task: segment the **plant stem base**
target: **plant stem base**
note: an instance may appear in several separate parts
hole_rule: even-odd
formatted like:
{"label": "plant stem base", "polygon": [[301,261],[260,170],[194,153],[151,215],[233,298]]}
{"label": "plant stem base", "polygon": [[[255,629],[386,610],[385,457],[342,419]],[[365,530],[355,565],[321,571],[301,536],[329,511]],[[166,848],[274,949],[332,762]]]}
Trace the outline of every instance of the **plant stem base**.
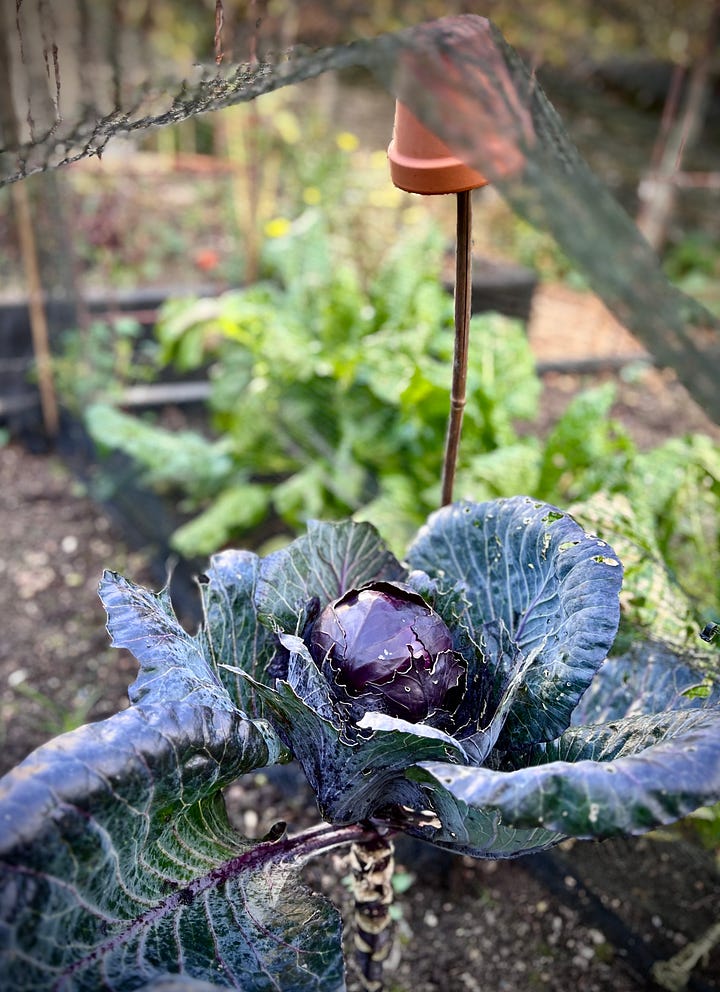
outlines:
{"label": "plant stem base", "polygon": [[353,843],[350,853],[350,861],[353,877],[353,881],[356,963],[363,988],[368,992],[383,992],[383,966],[392,949],[393,935],[389,910],[393,900],[392,878],[394,869],[394,847],[391,840],[379,834],[368,840]]}

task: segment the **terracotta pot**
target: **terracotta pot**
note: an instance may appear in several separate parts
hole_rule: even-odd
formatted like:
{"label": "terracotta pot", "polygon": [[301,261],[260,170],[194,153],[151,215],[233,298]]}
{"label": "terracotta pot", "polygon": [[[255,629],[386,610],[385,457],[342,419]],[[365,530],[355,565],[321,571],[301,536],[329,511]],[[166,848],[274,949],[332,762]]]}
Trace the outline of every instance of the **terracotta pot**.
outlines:
{"label": "terracotta pot", "polygon": [[427,195],[457,193],[487,185],[489,180],[454,156],[445,144],[418,120],[404,104],[398,101],[396,107],[393,137],[388,149],[391,177],[394,184],[405,191]]}

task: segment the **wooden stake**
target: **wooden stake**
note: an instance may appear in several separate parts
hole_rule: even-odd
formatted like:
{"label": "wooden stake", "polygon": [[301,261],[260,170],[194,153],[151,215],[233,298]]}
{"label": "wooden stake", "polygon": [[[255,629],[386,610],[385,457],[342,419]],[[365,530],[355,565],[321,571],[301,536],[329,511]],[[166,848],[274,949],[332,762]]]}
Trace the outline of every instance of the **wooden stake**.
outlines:
{"label": "wooden stake", "polygon": [[24,181],[18,181],[11,186],[16,215],[22,260],[27,287],[29,315],[44,428],[47,437],[56,437],[59,429],[59,411],[52,373],[52,363],[47,322],[29,197]]}
{"label": "wooden stake", "polygon": [[472,207],[471,190],[457,193],[457,225],[455,291],[455,340],[452,381],[450,413],[446,438],[442,483],[441,505],[445,506],[452,502],[456,467],[466,398],[466,391],[472,292]]}

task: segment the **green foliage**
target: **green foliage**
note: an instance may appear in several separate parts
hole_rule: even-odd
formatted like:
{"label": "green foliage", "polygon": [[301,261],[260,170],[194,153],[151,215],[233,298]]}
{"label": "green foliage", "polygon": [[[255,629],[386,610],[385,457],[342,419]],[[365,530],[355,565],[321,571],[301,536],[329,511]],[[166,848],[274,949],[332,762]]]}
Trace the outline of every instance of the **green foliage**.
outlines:
{"label": "green foliage", "polygon": [[674,245],[669,248],[664,259],[664,268],[670,279],[676,282],[692,275],[716,278],[720,270],[720,244],[706,232],[696,231],[687,235]]}
{"label": "green foliage", "polygon": [[613,544],[627,568],[623,602],[625,619],[682,649],[697,645],[698,616],[711,616],[720,609],[720,535],[716,524],[720,516],[720,447],[704,434],[674,438],[647,452],[640,452],[623,427],[609,415],[616,389],[609,383],[576,395],[544,441],[534,437],[517,439],[512,445],[472,457],[460,476],[457,495],[491,498],[524,491],[559,506],[573,502],[571,510],[583,524]]}
{"label": "green foliage", "polygon": [[101,695],[100,691],[86,688],[79,690],[68,707],[58,702],[54,695],[40,690],[24,681],[12,686],[13,692],[40,707],[45,712],[45,718],[41,721],[43,728],[49,736],[54,736],[72,731],[87,722],[91,710]]}
{"label": "green foliage", "polygon": [[139,418],[125,414],[108,405],[97,403],[89,407],[86,418],[89,429],[98,443],[107,450],[120,449],[144,466],[147,482],[163,492],[181,484],[190,500],[199,500],[214,491],[217,485],[226,483],[232,469],[229,441],[222,440],[211,443],[192,431],[175,432],[158,428]]}
{"label": "green foliage", "polygon": [[632,493],[638,501],[645,500],[654,523],[660,549],[683,586],[693,593],[705,611],[717,610],[720,602],[720,539],[717,522],[720,517],[720,447],[707,436],[698,434],[687,438],[671,439],[652,451],[638,456],[636,472],[632,480]]}
{"label": "green foliage", "polygon": [[718,279],[720,275],[720,240],[706,232],[693,231],[669,248],[664,257],[664,268],[669,278],[685,292],[701,301],[714,313],[720,313],[720,294],[718,290]]}
{"label": "green foliage", "polygon": [[[619,644],[622,648],[629,648],[639,629],[651,632],[652,636],[682,652],[698,652],[698,638],[699,624],[697,603],[693,603],[678,584],[668,563],[669,549],[660,544],[659,522],[648,509],[646,502],[635,492],[630,498],[626,493],[598,491],[585,500],[571,507],[572,512],[585,526],[599,534],[612,545],[622,559],[625,569],[625,580],[621,595],[624,621]],[[697,588],[691,576],[682,576],[688,588]]]}
{"label": "green foliage", "polygon": [[264,486],[247,482],[236,482],[221,491],[205,510],[192,520],[179,528],[173,536],[174,547],[187,558],[202,553],[208,553],[216,549],[218,545],[227,543],[235,532],[249,530],[261,521],[266,513],[270,502],[269,492]]}
{"label": "green foliage", "polygon": [[90,403],[101,398],[108,401],[119,397],[125,387],[137,382],[150,381],[155,374],[155,358],[156,346],[154,342],[142,339],[142,326],[133,318],[121,317],[114,320],[94,320],[86,327],[70,329],[64,333],[59,353],[53,358],[53,369],[59,393],[65,406],[77,414]]}
{"label": "green foliage", "polygon": [[635,454],[633,442],[620,424],[610,418],[610,411],[615,398],[614,383],[607,383],[577,395],[569,404],[564,414],[553,428],[544,446],[537,489],[541,492],[552,493],[557,502],[566,502],[584,493],[594,492],[602,488],[611,489],[621,482]]}
{"label": "green foliage", "polygon": [[558,244],[548,233],[537,228],[508,211],[504,223],[505,230],[500,235],[512,250],[512,256],[521,264],[539,273],[545,281],[564,282],[578,289],[587,288],[587,281]]}
{"label": "green foliage", "polygon": [[[164,488],[178,487],[201,516],[176,535],[176,546],[185,553],[209,552],[258,522],[267,511],[277,514],[293,530],[315,517],[333,518],[357,512],[371,520],[387,519],[398,545],[435,505],[447,417],[452,349],[452,302],[437,281],[443,243],[437,232],[395,247],[368,286],[351,263],[335,257],[322,213],[309,210],[294,222],[286,236],[268,241],[264,265],[275,279],[209,299],[175,301],[166,306],[157,329],[162,360],[186,372],[210,366],[212,424],[223,440],[211,441],[191,431],[178,435],[110,408],[95,406],[88,415],[89,430],[100,444],[125,451],[146,468],[148,481]],[[515,440],[514,421],[534,417],[540,387],[524,332],[517,322],[486,315],[473,321],[464,442],[468,452],[493,451]]]}
{"label": "green foliage", "polygon": [[720,863],[720,803],[709,806],[701,807],[688,817],[686,822],[688,826],[692,827],[704,846],[709,850],[715,851]]}
{"label": "green foliage", "polygon": [[711,618],[720,606],[720,537],[717,524],[720,514],[720,448],[706,436],[694,435],[683,438],[673,438],[649,452],[633,453],[624,475],[618,474],[609,485],[573,507],[573,512],[613,544],[626,565],[625,612],[641,626],[652,629],[666,641],[684,649],[693,644],[697,650],[698,615]]}

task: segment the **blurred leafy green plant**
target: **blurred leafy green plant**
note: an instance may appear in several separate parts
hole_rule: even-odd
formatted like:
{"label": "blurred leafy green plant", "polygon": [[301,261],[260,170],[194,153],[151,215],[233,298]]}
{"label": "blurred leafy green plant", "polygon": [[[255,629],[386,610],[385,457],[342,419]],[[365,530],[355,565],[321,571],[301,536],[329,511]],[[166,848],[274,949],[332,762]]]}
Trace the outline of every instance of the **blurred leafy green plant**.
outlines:
{"label": "blurred leafy green plant", "polygon": [[[391,513],[398,546],[437,502],[439,469],[447,416],[448,371],[452,352],[452,301],[438,281],[444,241],[436,231],[395,247],[367,288],[356,268],[336,254],[321,211],[308,208],[281,237],[267,240],[264,263],[271,280],[212,299],[174,301],[166,306],[157,328],[162,360],[185,372],[210,367],[212,424],[221,439],[212,441],[191,432],[178,436],[104,405],[94,405],[88,412],[88,427],[99,444],[121,449],[146,466],[152,484],[181,489],[191,506],[203,512],[174,535],[177,549],[186,554],[205,553],[219,547],[272,512],[294,530],[313,517],[337,517],[358,511],[372,520]],[[474,320],[475,341],[469,374],[470,396],[464,428],[468,450],[491,450],[513,441],[515,418],[532,419],[540,386],[532,371],[533,360],[520,324],[492,316]]]}
{"label": "blurred leafy green plant", "polygon": [[570,505],[571,511],[586,526],[614,545],[625,563],[624,615],[683,650],[698,637],[698,615],[711,615],[720,608],[720,535],[717,522],[720,517],[720,447],[707,436],[699,434],[670,439],[650,451],[640,451],[624,427],[610,415],[615,395],[614,383],[606,383],[577,394],[546,437],[526,436],[503,448],[470,457],[459,481],[458,496],[473,490],[479,499],[523,490],[554,504]]}
{"label": "blurred leafy green plant", "polygon": [[686,824],[694,829],[696,834],[707,849],[715,852],[717,861],[720,866],[720,803],[715,805],[702,807],[694,812],[691,816],[687,818]]}
{"label": "blurred leafy green plant", "polygon": [[717,287],[720,277],[720,240],[707,232],[697,231],[688,234],[669,247],[664,258],[664,267],[669,278],[685,292],[696,297],[715,313],[720,313],[720,292]]}
{"label": "blurred leafy green plant", "polygon": [[87,687],[79,689],[71,701],[66,704],[59,702],[52,694],[43,691],[22,680],[12,686],[13,693],[36,705],[44,715],[40,722],[48,735],[54,736],[74,730],[88,722],[89,716],[95,704],[101,697],[101,691]]}
{"label": "blurred leafy green plant", "polygon": [[[409,197],[390,183],[385,148],[373,151],[363,146],[355,132],[339,129],[331,122],[337,116],[330,107],[342,99],[336,81],[326,80],[322,93],[301,90],[293,95],[284,90],[268,93],[251,104],[229,107],[218,116],[218,141],[231,165],[231,202],[238,238],[234,273],[226,266],[231,283],[254,282],[258,279],[264,240],[285,235],[291,223],[310,207],[322,211],[329,231],[338,238],[334,250],[342,255],[352,254],[354,264],[363,279],[371,274],[363,268],[363,258],[370,267],[396,236],[400,216],[406,221],[420,213]],[[354,249],[358,242],[366,244],[362,257]]]}
{"label": "blurred leafy green plant", "polygon": [[156,342],[145,337],[141,324],[132,317],[121,317],[111,320],[91,320],[87,326],[68,330],[63,335],[61,348],[52,361],[57,388],[63,402],[73,413],[78,414],[90,403],[102,397],[106,401],[117,400],[127,386],[140,382],[151,382],[157,374]]}

